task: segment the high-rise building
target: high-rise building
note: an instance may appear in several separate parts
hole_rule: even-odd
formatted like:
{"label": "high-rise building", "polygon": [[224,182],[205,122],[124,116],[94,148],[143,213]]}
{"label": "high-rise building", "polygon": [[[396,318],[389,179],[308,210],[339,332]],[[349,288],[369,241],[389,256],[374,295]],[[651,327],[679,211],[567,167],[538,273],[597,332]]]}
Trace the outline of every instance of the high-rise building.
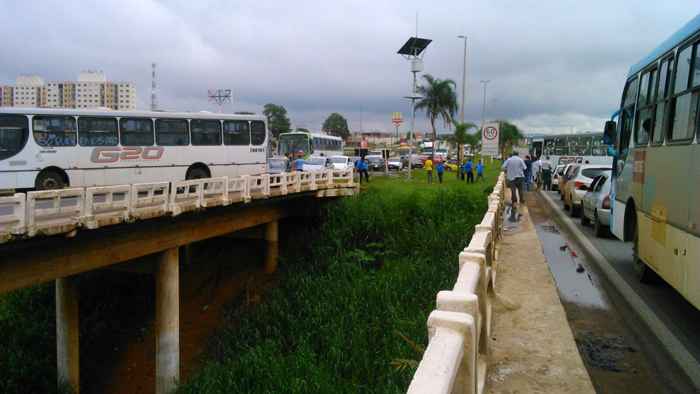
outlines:
{"label": "high-rise building", "polygon": [[55,81],[44,83],[43,79],[37,76],[18,76],[15,86],[3,86],[0,91],[0,106],[48,107],[53,108],[97,108],[102,107],[117,110],[135,110],[136,94],[134,85],[129,82],[111,82],[106,80],[104,73],[96,71],[86,71],[80,73],[77,81]]}

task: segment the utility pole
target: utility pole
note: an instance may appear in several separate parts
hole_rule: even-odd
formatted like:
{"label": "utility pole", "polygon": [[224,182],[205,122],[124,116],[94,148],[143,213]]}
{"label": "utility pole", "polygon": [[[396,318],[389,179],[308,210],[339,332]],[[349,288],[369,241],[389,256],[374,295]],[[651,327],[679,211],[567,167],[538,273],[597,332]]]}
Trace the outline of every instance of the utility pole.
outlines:
{"label": "utility pole", "polygon": [[157,109],[156,88],[156,64],[154,61],[152,64],[152,79],[151,100],[151,111],[156,111]]}
{"label": "utility pole", "polygon": [[466,65],[467,55],[467,35],[459,35],[458,38],[463,39],[464,43],[463,62],[462,88],[462,100],[460,110],[460,119],[461,123],[465,123],[465,112],[466,90],[466,75],[467,69]]}

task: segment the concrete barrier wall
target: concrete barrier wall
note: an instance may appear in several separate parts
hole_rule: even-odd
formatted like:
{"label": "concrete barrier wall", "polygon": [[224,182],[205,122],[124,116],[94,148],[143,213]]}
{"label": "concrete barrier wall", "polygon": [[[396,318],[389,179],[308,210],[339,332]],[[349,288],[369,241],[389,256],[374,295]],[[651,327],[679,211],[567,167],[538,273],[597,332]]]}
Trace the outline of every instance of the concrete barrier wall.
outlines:
{"label": "concrete barrier wall", "polygon": [[221,177],[169,182],[162,182],[39,191],[15,194],[11,196],[0,196],[0,244],[16,238],[68,233],[80,228],[93,229],[116,224],[168,215],[176,216],[185,212],[237,203],[246,203],[252,200],[335,187],[352,188],[352,169],[348,171],[323,170],[316,172],[302,172],[275,174],[245,175],[238,177]]}
{"label": "concrete barrier wall", "polygon": [[474,394],[483,392],[486,374],[486,357],[489,352],[489,342],[492,312],[490,295],[493,291],[497,245],[502,235],[502,224],[504,204],[505,180],[502,173],[489,197],[489,207],[481,223],[475,226],[475,231],[468,245],[458,256],[459,272],[452,290],[439,291],[436,298],[436,309],[431,312],[427,322],[429,338],[429,344],[407,391],[412,394]]}

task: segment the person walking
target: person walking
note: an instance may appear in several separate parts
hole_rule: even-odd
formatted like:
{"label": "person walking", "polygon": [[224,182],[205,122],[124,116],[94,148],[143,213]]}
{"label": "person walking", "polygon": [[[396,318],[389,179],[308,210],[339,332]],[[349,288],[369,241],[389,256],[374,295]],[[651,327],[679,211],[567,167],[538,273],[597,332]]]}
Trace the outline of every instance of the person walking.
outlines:
{"label": "person walking", "polygon": [[297,171],[303,172],[304,160],[304,153],[303,151],[299,151],[297,155],[297,158],[294,162],[294,170]]}
{"label": "person walking", "polygon": [[480,159],[476,166],[477,180],[478,181],[485,181],[484,176],[484,167],[482,159],[481,161]]}
{"label": "person walking", "polygon": [[364,175],[366,182],[370,183],[369,182],[368,164],[365,158],[361,157],[355,164],[355,166],[357,170],[358,171],[360,184],[362,183],[362,179],[363,175]]}
{"label": "person walking", "polygon": [[543,189],[548,191],[551,190],[552,176],[552,165],[549,159],[549,155],[544,158],[546,159],[541,162],[541,171],[542,175]]}
{"label": "person walking", "polygon": [[511,156],[503,163],[502,168],[506,174],[506,179],[511,192],[511,200],[512,204],[520,203],[524,203],[524,191],[523,185],[525,181],[525,172],[527,168],[525,162],[519,157],[517,152],[513,152]]}
{"label": "person walking", "polygon": [[438,176],[439,183],[442,183],[443,181],[443,175],[445,168],[443,161],[441,160],[442,161],[438,161],[435,167],[436,167],[437,176]]}
{"label": "person walking", "polygon": [[526,154],[525,158],[524,163],[526,167],[524,174],[524,180],[526,192],[530,190],[530,186],[532,173],[531,174],[532,168],[532,161],[530,156]]}
{"label": "person walking", "polygon": [[533,155],[533,159],[537,159],[532,162],[532,175],[533,181],[535,185],[535,191],[539,191],[541,187],[541,161],[539,157],[534,157]]}
{"label": "person walking", "polygon": [[474,183],[473,164],[471,159],[468,159],[467,164],[466,162],[465,167],[466,179],[467,183]]}
{"label": "person walking", "polygon": [[424,169],[426,170],[428,183],[431,184],[432,182],[433,164],[433,160],[432,162],[431,158],[427,158],[424,163]]}

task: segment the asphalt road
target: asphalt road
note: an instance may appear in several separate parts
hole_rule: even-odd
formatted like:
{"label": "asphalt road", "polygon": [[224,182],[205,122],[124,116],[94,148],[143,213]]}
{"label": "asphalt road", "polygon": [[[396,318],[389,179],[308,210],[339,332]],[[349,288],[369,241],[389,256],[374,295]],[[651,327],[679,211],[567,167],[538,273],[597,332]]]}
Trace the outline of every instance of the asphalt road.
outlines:
{"label": "asphalt road", "polygon": [[[572,218],[577,227],[607,260],[610,265],[625,281],[634,291],[639,298],[646,304],[669,329],[696,360],[700,360],[700,336],[697,332],[700,328],[700,311],[694,307],[688,302],[674,289],[665,283],[649,284],[640,283],[635,274],[632,261],[632,243],[625,243],[617,239],[612,235],[602,239],[596,237],[591,226],[582,226],[579,218]],[[559,209],[563,210],[563,205],[557,192],[547,192],[550,198],[557,203]]]}

